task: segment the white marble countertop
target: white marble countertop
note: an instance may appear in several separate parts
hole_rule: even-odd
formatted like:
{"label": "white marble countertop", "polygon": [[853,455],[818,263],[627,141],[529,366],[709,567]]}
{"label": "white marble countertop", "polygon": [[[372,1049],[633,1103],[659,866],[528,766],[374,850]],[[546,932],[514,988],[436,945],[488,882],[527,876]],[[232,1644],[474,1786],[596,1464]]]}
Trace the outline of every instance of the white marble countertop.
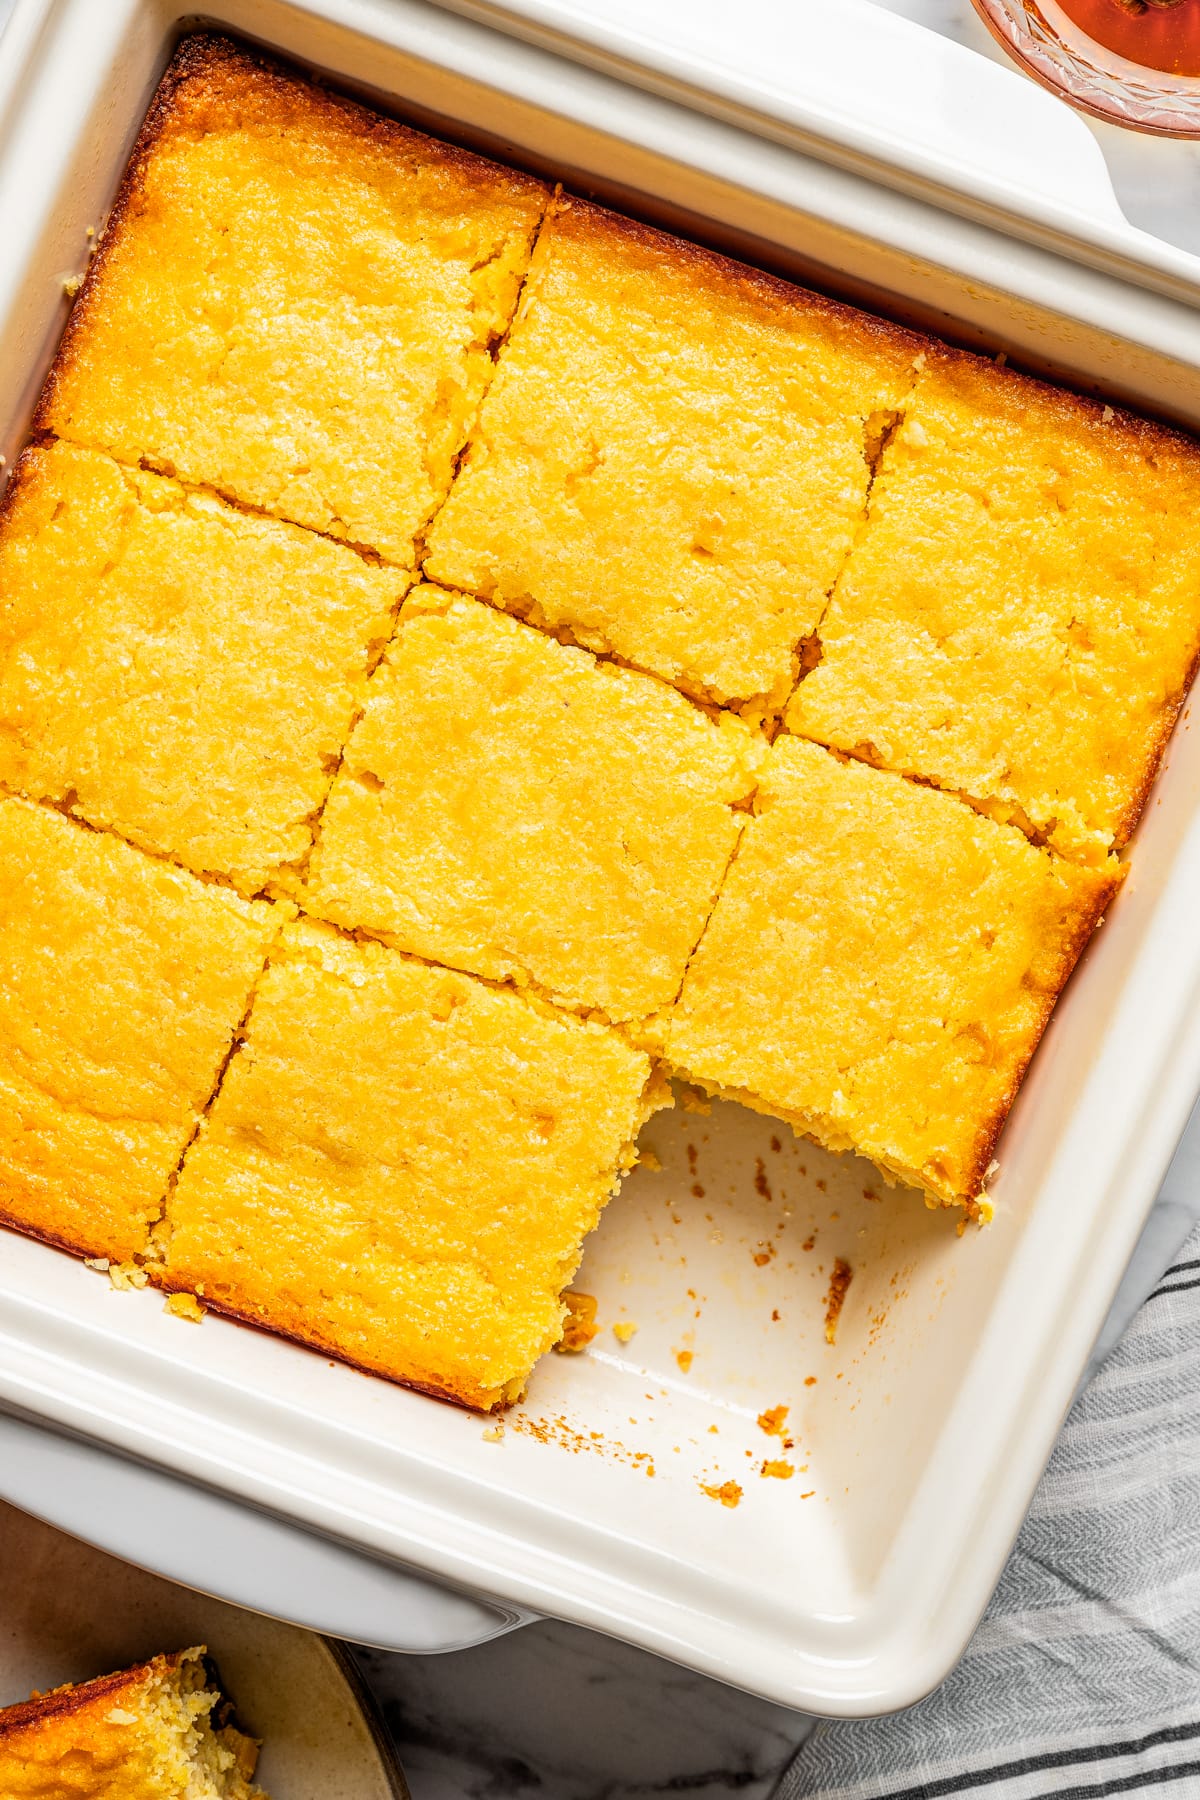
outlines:
{"label": "white marble countertop", "polygon": [[[807,1720],[616,1643],[565,1625],[539,1622],[475,1650],[437,1657],[404,1657],[363,1651],[360,1658],[396,1739],[415,1800],[645,1800],[656,1794],[677,1800],[764,1800],[808,1728]],[[1200,146],[1153,140],[1096,125],[1121,203],[1133,222],[1191,249],[1200,249]],[[1173,1191],[1164,1197],[1114,1316],[1114,1331],[1182,1240],[1200,1198],[1200,1134],[1197,1128],[1177,1162]],[[987,56],[1001,56],[965,0],[877,0],[893,10],[956,38]],[[0,0],[1,27],[12,0]]]}
{"label": "white marble countertop", "polygon": [[[469,1652],[434,1659],[363,1653],[364,1668],[386,1711],[416,1800],[645,1800],[653,1794],[678,1800],[764,1800],[809,1727],[806,1720],[636,1651],[563,1624],[541,1623]],[[1200,145],[1156,140],[1095,123],[1123,209],[1132,221],[1189,249],[1200,250]],[[1177,1165],[1101,1346],[1110,1342],[1181,1242],[1200,1207],[1200,1131],[1195,1125]],[[894,11],[945,33],[986,55],[1004,60],[967,0],[876,0]]]}

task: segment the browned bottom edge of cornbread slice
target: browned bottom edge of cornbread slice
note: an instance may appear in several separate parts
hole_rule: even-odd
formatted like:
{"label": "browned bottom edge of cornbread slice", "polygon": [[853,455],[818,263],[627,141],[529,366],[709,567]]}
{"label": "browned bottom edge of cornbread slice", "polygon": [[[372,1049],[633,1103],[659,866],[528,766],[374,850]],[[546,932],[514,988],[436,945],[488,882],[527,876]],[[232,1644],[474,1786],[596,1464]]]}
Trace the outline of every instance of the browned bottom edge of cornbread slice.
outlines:
{"label": "browned bottom edge of cornbread slice", "polygon": [[810,743],[784,736],[776,741],[758,790],[756,809],[663,1034],[667,1060],[690,1079],[780,1117],[835,1151],[853,1150],[942,1203],[975,1206],[983,1190],[996,1140],[1059,992],[1121,878],[1117,864],[1097,869],[1070,863],[935,789],[833,755]]}
{"label": "browned bottom edge of cornbread slice", "polygon": [[1182,434],[966,354],[932,347],[877,472],[868,523],[838,581],[806,673],[786,711],[789,729],[890,769],[927,779],[1021,825],[1066,855],[1099,864],[1134,828],[1200,654],[1200,444]]}
{"label": "browned bottom edge of cornbread slice", "polygon": [[492,347],[510,321],[548,191],[541,182],[419,133],[317,84],[298,70],[219,35],[200,33],[183,39],[150,110],[37,411],[35,428],[103,449],[311,528],[375,550],[393,564],[412,566],[415,537],[449,490],[459,449],[492,370]]}
{"label": "browned bottom edge of cornbread slice", "polygon": [[41,1694],[0,1711],[0,1793],[7,1800],[150,1800],[267,1800],[252,1782],[259,1745],[233,1724],[212,1664],[201,1647],[159,1656],[124,1671]]}
{"label": "browned bottom edge of cornbread slice", "polygon": [[286,926],[260,985],[238,1050],[182,1167],[158,1236],[161,1261],[150,1273],[164,1287],[198,1293],[205,1303],[385,1376],[485,1410],[517,1398],[536,1360],[561,1334],[566,1289],[605,1201],[635,1158],[634,1139],[648,1113],[668,1098],[649,1058],[608,1028],[306,920]]}
{"label": "browned bottom edge of cornbread slice", "polygon": [[174,1170],[218,1078],[281,918],[275,907],[250,901],[31,802],[0,796],[0,1220],[78,1254],[122,1262],[144,1251]]}
{"label": "browned bottom edge of cornbread slice", "polygon": [[244,893],[261,891],[287,866],[301,863],[373,661],[390,632],[409,578],[299,527],[237,510],[217,499],[71,444],[55,442],[24,451],[0,509],[0,786],[64,805],[80,817],[195,869],[228,875]]}
{"label": "browned bottom edge of cornbread slice", "polygon": [[348,928],[365,928],[399,949],[491,979],[533,986],[554,1002],[623,1022],[637,1022],[672,1002],[737,842],[761,741],[731,715],[716,723],[669,686],[652,677],[601,662],[479,602],[421,586],[405,603],[398,631],[368,687],[365,709],[346,748],[323,818],[303,897],[304,908]]}
{"label": "browned bottom edge of cornbread slice", "polygon": [[576,198],[561,198],[542,225],[518,309],[449,499],[431,526],[425,572],[431,580],[478,595],[669,680],[697,698],[771,712],[782,706],[798,672],[798,645],[817,624],[831,587],[862,525],[876,439],[905,399],[922,338]]}

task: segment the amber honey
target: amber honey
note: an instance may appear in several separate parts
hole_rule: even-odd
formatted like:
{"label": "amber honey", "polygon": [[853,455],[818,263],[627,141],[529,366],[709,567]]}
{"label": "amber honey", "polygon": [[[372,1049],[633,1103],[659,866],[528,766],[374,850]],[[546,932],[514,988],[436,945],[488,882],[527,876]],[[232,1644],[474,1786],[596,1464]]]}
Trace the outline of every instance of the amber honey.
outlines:
{"label": "amber honey", "polygon": [[1104,48],[1146,68],[1186,77],[1200,75],[1200,0],[1175,0],[1175,4],[1162,4],[1160,0],[1056,0],[1063,13]]}

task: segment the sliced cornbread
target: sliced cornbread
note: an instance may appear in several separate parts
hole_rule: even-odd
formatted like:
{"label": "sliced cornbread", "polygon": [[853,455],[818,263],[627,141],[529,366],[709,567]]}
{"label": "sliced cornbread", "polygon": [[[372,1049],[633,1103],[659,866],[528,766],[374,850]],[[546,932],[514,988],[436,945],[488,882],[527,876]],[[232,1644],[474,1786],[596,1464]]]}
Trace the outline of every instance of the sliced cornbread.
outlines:
{"label": "sliced cornbread", "polygon": [[225,1703],[202,1647],[155,1658],[125,1671],[48,1692],[0,1711],[0,1792],[6,1800],[267,1800],[252,1783],[258,1744],[231,1724],[220,1722]]}
{"label": "sliced cornbread", "polygon": [[400,565],[412,562],[414,538],[449,487],[453,463],[491,369],[490,345],[508,324],[546,194],[538,183],[402,127],[217,36],[185,38],[149,115],[101,247],[76,306],[38,415],[39,427],[150,465],[328,534],[368,545]]}
{"label": "sliced cornbread", "polygon": [[559,1296],[577,1267],[583,1240],[634,1154],[632,1142],[657,1093],[649,1060],[608,1028],[574,1019],[531,1000],[303,921],[287,927],[258,991],[244,1040],[184,1165],[168,1210],[159,1280],[167,1287],[203,1290],[205,1302],[391,1377],[485,1409],[516,1397],[536,1359],[559,1335],[565,1310]]}
{"label": "sliced cornbread", "polygon": [[746,817],[733,806],[750,792],[758,740],[732,716],[718,724],[656,678],[603,664],[483,604],[423,586],[406,600],[399,630],[370,686],[366,709],[350,740],[322,822],[303,905],[348,927],[366,927],[402,950],[499,980],[531,981],[558,1000],[624,1021],[638,1019],[672,1002]]}
{"label": "sliced cornbread", "polygon": [[158,1216],[169,1179],[217,1078],[263,962],[277,919],[271,906],[248,901],[37,805],[10,797],[0,799],[0,1219],[72,1251],[122,1261],[145,1248],[149,1223]]}
{"label": "sliced cornbread", "polygon": [[833,1150],[853,1149],[944,1203],[977,1201],[1003,1119],[1058,994],[1117,882],[1114,872],[1068,863],[950,796],[785,736],[775,742],[739,852],[665,1030],[669,1059],[694,1079],[782,1117]]}
{"label": "sliced cornbread", "polygon": [[583,202],[563,200],[542,227],[519,310],[450,499],[433,526],[425,569],[431,579],[482,595],[711,699],[741,702],[782,701],[795,676],[799,641],[813,629],[862,520],[872,455],[909,386],[918,342],[901,331]]}
{"label": "sliced cornbread", "polygon": [[195,868],[226,873],[247,893],[261,889],[283,864],[300,862],[373,658],[389,632],[408,577],[289,524],[243,513],[161,477],[122,467],[104,454],[58,442],[24,452],[0,515],[0,783],[11,790],[69,805],[76,814]]}
{"label": "sliced cornbread", "polygon": [[931,352],[872,490],[871,521],[845,569],[820,630],[821,661],[802,681],[786,716],[791,730],[893,768],[926,776],[1034,829],[1067,854],[1095,861],[1125,842],[1135,823],[1200,649],[1200,448],[1171,432],[958,353]]}

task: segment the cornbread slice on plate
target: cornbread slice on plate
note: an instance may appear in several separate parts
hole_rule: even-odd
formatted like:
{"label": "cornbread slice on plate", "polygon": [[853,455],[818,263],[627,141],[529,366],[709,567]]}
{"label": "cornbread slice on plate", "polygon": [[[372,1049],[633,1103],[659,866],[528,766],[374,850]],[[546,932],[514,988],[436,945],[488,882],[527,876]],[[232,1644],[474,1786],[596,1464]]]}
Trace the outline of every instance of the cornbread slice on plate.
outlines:
{"label": "cornbread slice on plate", "polygon": [[215,1082],[263,963],[278,916],[268,904],[254,903],[22,799],[0,798],[0,1220],[81,1254],[124,1261],[146,1247],[150,1223],[158,1217],[167,1185]]}
{"label": "cornbread slice on plate", "polygon": [[784,736],[775,742],[756,800],[756,809],[665,1031],[668,1059],[696,1081],[785,1119],[832,1150],[853,1149],[939,1202],[977,1208],[997,1136],[1056,998],[1117,883],[1117,872],[1067,862],[946,794]]}
{"label": "cornbread slice on plate", "polygon": [[369,699],[344,754],[313,855],[304,906],[347,927],[367,927],[399,948],[494,979],[536,984],[555,999],[627,1022],[670,1005],[714,900],[746,814],[733,810],[751,791],[757,739],[732,716],[718,724],[656,678],[606,665],[474,600],[423,587],[406,600],[399,630],[369,685]]}
{"label": "cornbread slice on plate", "polygon": [[324,798],[373,658],[390,631],[408,577],[289,524],[240,512],[162,477],[123,467],[104,454],[58,442],[24,452],[0,517],[0,781],[8,788],[67,805],[78,815],[200,870],[228,873],[246,893],[262,889],[284,864],[301,862],[311,843],[311,818]]}
{"label": "cornbread slice on plate", "polygon": [[547,193],[539,183],[400,126],[218,36],[202,34],[183,40],[144,127],[98,255],[80,295],[39,412],[37,426],[198,483],[316,530],[360,543],[403,565],[413,561],[413,539],[449,487],[453,464],[492,366],[489,347],[508,324]]}
{"label": "cornbread slice on plate", "polygon": [[870,524],[848,562],[819,631],[821,660],[801,682],[786,716],[791,730],[887,766],[933,779],[1032,829],[1067,854],[1094,861],[1125,842],[1136,822],[1200,650],[1200,445],[1162,428],[958,353],[932,350],[872,490]]}
{"label": "cornbread slice on plate", "polygon": [[0,1711],[0,1791],[6,1800],[176,1800],[267,1800],[252,1782],[258,1747],[255,1741],[222,1718],[228,1709],[202,1647],[155,1658],[122,1672],[48,1692]]}
{"label": "cornbread slice on plate", "polygon": [[576,199],[554,208],[539,237],[520,307],[451,497],[432,528],[425,570],[431,579],[481,595],[664,677],[694,694],[722,702],[783,701],[796,675],[798,644],[813,629],[862,521],[872,457],[907,389],[920,341],[893,327]]}
{"label": "cornbread slice on plate", "polygon": [[565,1313],[561,1299],[604,1202],[634,1158],[633,1141],[645,1116],[661,1099],[649,1059],[614,1032],[464,975],[427,966],[380,944],[358,942],[302,920],[286,927],[256,996],[242,1045],[187,1157],[168,1208],[159,1281],[166,1287],[203,1291],[205,1303],[310,1344],[365,1368],[485,1410],[517,1397],[536,1359],[558,1338]]}

